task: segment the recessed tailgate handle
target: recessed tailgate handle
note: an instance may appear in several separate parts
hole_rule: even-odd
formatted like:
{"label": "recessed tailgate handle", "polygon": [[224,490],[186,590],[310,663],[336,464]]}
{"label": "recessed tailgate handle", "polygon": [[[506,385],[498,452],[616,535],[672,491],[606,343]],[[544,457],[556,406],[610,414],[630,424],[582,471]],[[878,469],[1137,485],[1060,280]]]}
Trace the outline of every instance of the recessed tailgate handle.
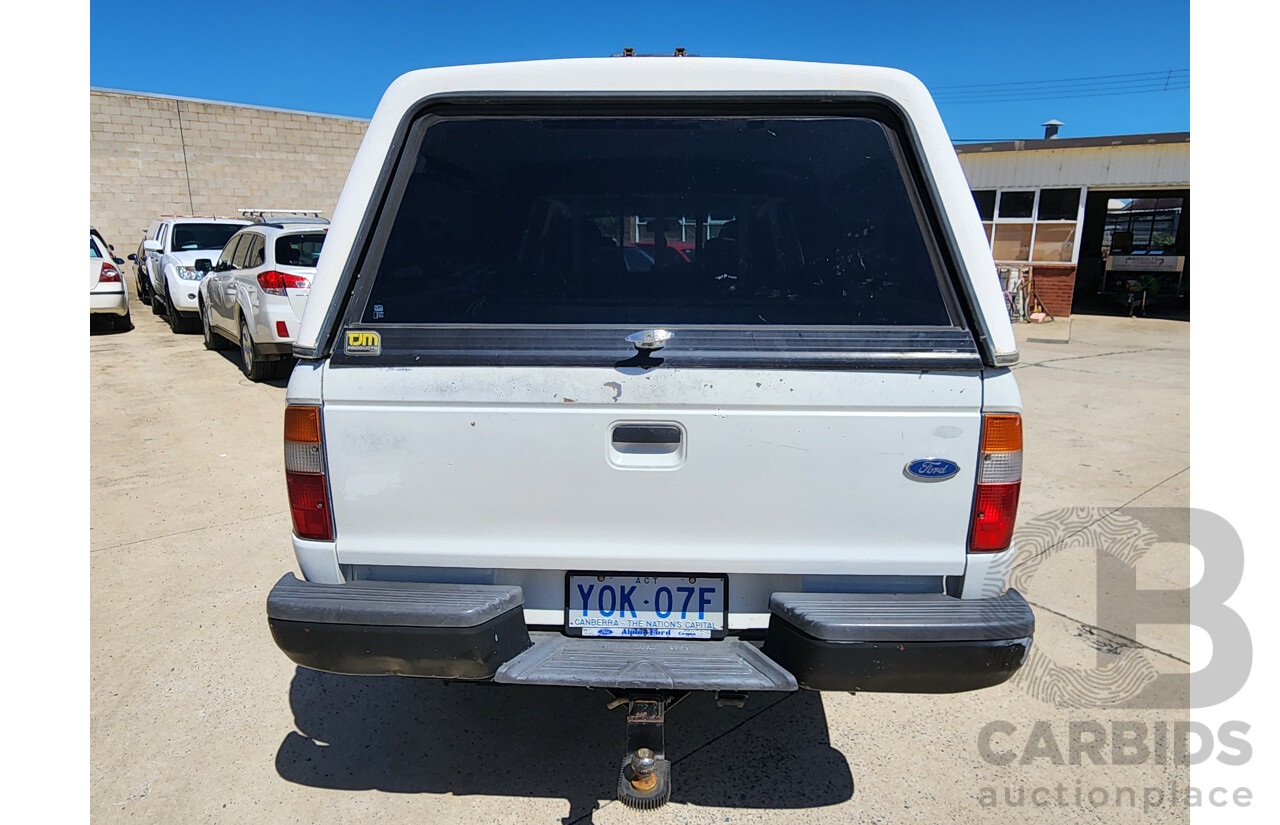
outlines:
{"label": "recessed tailgate handle", "polygon": [[621,447],[631,445],[650,445],[656,447],[664,446],[675,450],[681,442],[681,431],[678,427],[663,425],[636,425],[628,424],[615,426],[612,432],[612,441],[615,446]]}

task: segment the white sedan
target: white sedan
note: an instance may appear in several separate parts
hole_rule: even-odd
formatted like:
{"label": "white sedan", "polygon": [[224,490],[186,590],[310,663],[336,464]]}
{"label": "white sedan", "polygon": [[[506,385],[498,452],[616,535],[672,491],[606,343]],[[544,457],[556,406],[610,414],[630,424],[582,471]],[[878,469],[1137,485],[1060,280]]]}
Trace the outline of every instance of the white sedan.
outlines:
{"label": "white sedan", "polygon": [[268,219],[243,228],[227,242],[216,262],[205,259],[197,262],[197,267],[209,267],[209,273],[199,284],[199,309],[206,348],[213,350],[229,348],[231,341],[239,344],[244,374],[254,382],[282,375],[292,366],[292,349],[329,222],[319,218],[291,218],[278,221]]}
{"label": "white sedan", "polygon": [[107,324],[109,329],[124,330],[132,329],[127,290],[123,281],[121,269],[122,260],[112,257],[109,247],[100,241],[98,236],[91,230],[89,242],[90,298],[91,321],[98,320]]}

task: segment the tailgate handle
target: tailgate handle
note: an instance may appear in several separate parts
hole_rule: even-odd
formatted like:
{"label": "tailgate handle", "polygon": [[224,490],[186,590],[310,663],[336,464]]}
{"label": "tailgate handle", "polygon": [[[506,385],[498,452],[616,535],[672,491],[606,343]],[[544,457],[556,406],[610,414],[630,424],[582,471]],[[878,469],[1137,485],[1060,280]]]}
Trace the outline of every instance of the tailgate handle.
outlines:
{"label": "tailgate handle", "polygon": [[678,427],[663,425],[641,425],[627,424],[615,426],[612,432],[612,442],[616,445],[667,445],[674,447],[681,442],[681,431]]}

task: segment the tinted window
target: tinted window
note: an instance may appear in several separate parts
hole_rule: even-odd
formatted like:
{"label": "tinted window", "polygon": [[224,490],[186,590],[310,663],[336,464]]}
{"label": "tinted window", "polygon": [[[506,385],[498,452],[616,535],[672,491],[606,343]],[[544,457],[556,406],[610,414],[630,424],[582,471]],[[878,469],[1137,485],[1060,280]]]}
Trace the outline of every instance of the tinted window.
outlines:
{"label": "tinted window", "polygon": [[103,256],[93,238],[91,237],[89,241],[89,258],[102,258]]}
{"label": "tinted window", "polygon": [[1039,220],[1076,220],[1078,211],[1080,191],[1077,187],[1067,189],[1041,189],[1037,216]]}
{"label": "tinted window", "polygon": [[219,263],[231,264],[234,259],[239,247],[243,242],[246,236],[242,235],[234,238],[226,244],[222,251],[219,259]]}
{"label": "tinted window", "polygon": [[250,252],[259,236],[253,233],[245,233],[241,238],[240,242],[233,254],[232,263],[236,268],[246,268],[249,264],[246,262],[249,260]]}
{"label": "tinted window", "polygon": [[996,194],[995,190],[979,190],[972,193],[981,219],[984,221],[992,221],[994,217],[995,203]]}
{"label": "tinted window", "polygon": [[219,250],[242,226],[233,224],[206,224],[184,223],[174,225],[172,243],[170,247],[172,251],[191,250]]}
{"label": "tinted window", "polygon": [[313,267],[317,265],[322,246],[326,235],[322,233],[308,233],[279,236],[276,240],[275,247],[276,264],[282,266]]}
{"label": "tinted window", "polygon": [[364,275],[375,274],[362,321],[459,324],[794,325],[914,324],[951,325],[942,294],[940,269],[893,130],[872,117],[574,118],[429,117],[422,118],[409,137],[409,164],[397,171],[398,203],[394,195]]}
{"label": "tinted window", "polygon": [[1031,218],[1035,199],[1035,192],[1031,191],[1010,192],[1006,191],[1000,194],[999,217],[1004,218]]}
{"label": "tinted window", "polygon": [[245,256],[245,266],[248,268],[253,268],[261,266],[264,262],[265,256],[265,240],[263,236],[254,234]]}

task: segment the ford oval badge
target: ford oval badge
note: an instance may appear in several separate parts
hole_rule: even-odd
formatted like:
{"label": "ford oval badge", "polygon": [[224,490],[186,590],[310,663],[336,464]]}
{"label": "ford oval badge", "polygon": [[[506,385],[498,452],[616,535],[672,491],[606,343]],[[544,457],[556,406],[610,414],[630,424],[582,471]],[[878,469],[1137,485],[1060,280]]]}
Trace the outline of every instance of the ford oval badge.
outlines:
{"label": "ford oval badge", "polygon": [[917,481],[929,482],[946,480],[956,475],[960,468],[956,463],[946,459],[936,458],[928,458],[913,460],[905,466],[904,473],[910,478]]}

